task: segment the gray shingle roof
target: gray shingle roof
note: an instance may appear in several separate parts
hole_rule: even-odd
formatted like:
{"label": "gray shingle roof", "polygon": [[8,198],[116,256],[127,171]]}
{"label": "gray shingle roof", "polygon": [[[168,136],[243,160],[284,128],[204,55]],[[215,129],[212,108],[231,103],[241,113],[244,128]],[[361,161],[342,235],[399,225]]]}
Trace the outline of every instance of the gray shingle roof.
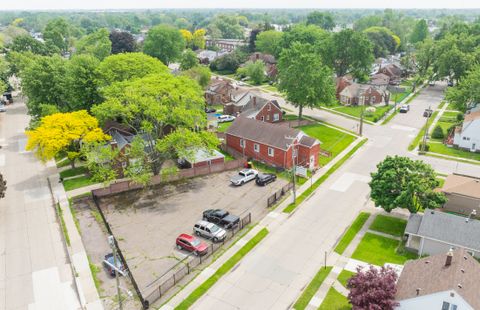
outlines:
{"label": "gray shingle roof", "polygon": [[427,209],[421,219],[416,234],[415,231],[416,223],[418,220],[415,216],[411,216],[407,225],[406,232],[429,238],[440,240],[449,243],[480,251],[480,221],[471,218],[467,223],[465,217],[458,216],[443,212],[430,210]]}

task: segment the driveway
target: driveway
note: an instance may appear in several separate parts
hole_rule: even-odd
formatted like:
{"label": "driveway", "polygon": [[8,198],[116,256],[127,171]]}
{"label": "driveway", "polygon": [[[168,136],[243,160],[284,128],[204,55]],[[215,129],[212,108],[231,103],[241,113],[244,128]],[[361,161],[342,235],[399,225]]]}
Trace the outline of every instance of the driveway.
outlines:
{"label": "driveway", "polygon": [[[120,247],[141,290],[148,292],[155,287],[152,283],[190,254],[175,249],[175,239],[181,233],[192,233],[193,226],[201,217],[204,210],[214,208],[226,209],[233,214],[243,217],[250,212],[252,216],[252,223],[260,220],[267,214],[267,198],[288,182],[281,179],[264,187],[257,186],[253,181],[239,187],[230,186],[229,178],[236,173],[236,170],[202,177],[190,179],[145,190],[126,193],[102,200],[101,205],[114,234],[119,242]],[[161,281],[154,283],[158,285]]]}

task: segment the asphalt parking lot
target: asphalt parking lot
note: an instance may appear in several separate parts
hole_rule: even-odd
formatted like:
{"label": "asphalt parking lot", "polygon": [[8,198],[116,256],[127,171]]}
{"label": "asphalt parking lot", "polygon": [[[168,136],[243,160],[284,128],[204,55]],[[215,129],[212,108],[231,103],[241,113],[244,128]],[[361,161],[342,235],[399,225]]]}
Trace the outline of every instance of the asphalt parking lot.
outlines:
{"label": "asphalt parking lot", "polygon": [[252,216],[252,222],[258,221],[268,213],[267,204],[267,198],[288,182],[280,179],[263,187],[258,186],[252,181],[240,187],[230,185],[230,177],[236,174],[236,170],[185,180],[140,191],[130,192],[102,199],[100,204],[131,270],[141,290],[147,292],[160,282],[152,283],[180,261],[190,254],[175,248],[175,240],[180,233],[192,234],[193,225],[201,219],[203,210],[214,208],[224,209],[241,218],[245,216],[250,212]]}

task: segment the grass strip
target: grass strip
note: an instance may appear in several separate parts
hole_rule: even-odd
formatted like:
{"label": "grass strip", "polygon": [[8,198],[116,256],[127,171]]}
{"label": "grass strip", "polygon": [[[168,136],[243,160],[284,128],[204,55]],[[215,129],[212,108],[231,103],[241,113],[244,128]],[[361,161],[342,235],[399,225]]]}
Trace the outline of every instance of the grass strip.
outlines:
{"label": "grass strip", "polygon": [[368,219],[371,214],[367,212],[361,212],[357,217],[352,224],[345,233],[337,245],[334,250],[337,253],[341,255],[345,250],[363,226]]}
{"label": "grass strip", "polygon": [[78,166],[80,167],[73,168],[66,170],[60,172],[60,177],[64,179],[65,178],[86,174],[87,170],[85,166]]}
{"label": "grass strip", "polygon": [[183,309],[188,309],[201,297],[224,275],[228,272],[247,254],[261,241],[267,236],[268,232],[267,228],[263,228],[249,241],[236,253],[221,266],[217,271],[198,287],[186,298],[174,309],[178,310]]}
{"label": "grass strip", "polygon": [[347,310],[352,308],[347,298],[340,293],[332,286],[329,290],[324,300],[318,309],[321,310],[333,310],[331,309],[340,310]]}
{"label": "grass strip", "polygon": [[348,281],[348,280],[357,273],[349,271],[345,269],[341,271],[337,278],[338,282],[342,284],[346,289]]}
{"label": "grass strip", "polygon": [[359,148],[365,144],[368,139],[365,139],[360,142],[349,152],[336,163],[309,188],[302,193],[297,199],[296,203],[292,203],[287,206],[283,211],[285,213],[290,213],[294,211],[298,205],[299,205],[315,190],[332,174],[346,162]]}
{"label": "grass strip", "polygon": [[67,245],[70,246],[70,240],[69,236],[64,219],[63,215],[63,211],[58,203],[57,202],[56,206],[59,218],[60,218],[60,223],[62,227],[63,234],[64,234]]}
{"label": "grass strip", "polygon": [[[408,148],[409,152],[413,150],[419,145],[420,141],[423,137],[425,129],[427,125],[426,123],[420,130],[417,135],[411,143]],[[434,121],[439,111],[435,111],[431,116],[430,118]],[[431,122],[429,122],[428,125],[429,127],[431,124]]]}
{"label": "grass strip", "polygon": [[76,178],[65,180],[63,182],[64,187],[67,192],[75,189],[91,185],[98,183],[94,181],[91,178],[84,175],[77,178]]}
{"label": "grass strip", "polygon": [[407,222],[406,220],[390,216],[382,215],[377,215],[373,222],[369,228],[371,230],[376,231],[394,236],[400,237],[403,236],[406,226]]}
{"label": "grass strip", "polygon": [[317,273],[298,299],[292,307],[297,310],[302,310],[306,308],[312,298],[318,290],[321,285],[332,269],[332,266],[327,266],[326,268],[322,267]]}

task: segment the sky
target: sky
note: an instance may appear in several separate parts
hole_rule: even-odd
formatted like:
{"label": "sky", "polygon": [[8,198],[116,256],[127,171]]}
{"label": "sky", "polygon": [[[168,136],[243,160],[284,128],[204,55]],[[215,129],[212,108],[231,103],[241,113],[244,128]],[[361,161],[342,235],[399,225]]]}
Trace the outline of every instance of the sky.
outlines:
{"label": "sky", "polygon": [[17,0],[15,1],[8,1],[8,5],[1,8],[8,10],[61,10],[84,9],[90,10],[95,9],[134,9],[157,8],[318,8],[322,9],[335,8],[456,8],[460,9],[465,8],[480,8],[480,0],[462,0],[458,1],[446,0],[335,0],[325,1],[319,0],[315,1],[309,0],[206,0],[96,0]]}

